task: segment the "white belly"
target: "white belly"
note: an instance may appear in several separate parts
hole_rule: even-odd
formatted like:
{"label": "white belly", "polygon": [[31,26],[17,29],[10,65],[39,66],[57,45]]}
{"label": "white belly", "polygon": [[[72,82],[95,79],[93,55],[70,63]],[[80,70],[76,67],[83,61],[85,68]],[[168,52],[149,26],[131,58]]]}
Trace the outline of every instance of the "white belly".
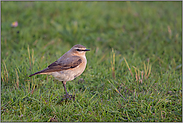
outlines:
{"label": "white belly", "polygon": [[78,68],[79,66],[75,68],[72,70],[65,70],[58,72],[52,72],[51,75],[53,75],[57,80],[62,81],[71,81],[72,80],[83,73],[84,70],[86,65],[83,67],[81,68],[83,69],[79,68],[81,69]]}
{"label": "white belly", "polygon": [[64,71],[60,71],[62,72],[53,72],[52,74],[57,80],[62,81],[70,81],[74,79],[74,76],[72,72]]}

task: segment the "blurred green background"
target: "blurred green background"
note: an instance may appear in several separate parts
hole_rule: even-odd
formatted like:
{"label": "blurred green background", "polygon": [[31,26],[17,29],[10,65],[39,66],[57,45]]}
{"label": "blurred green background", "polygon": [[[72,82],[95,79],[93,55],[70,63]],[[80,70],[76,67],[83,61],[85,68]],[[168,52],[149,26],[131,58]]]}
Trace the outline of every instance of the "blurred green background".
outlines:
{"label": "blurred green background", "polygon": [[[114,2],[36,2],[1,2],[1,121],[49,121],[54,119],[56,121],[107,121],[147,121],[151,121],[178,122],[182,121],[182,22],[182,2],[132,2],[128,1]],[[62,85],[51,76],[42,75],[28,78],[28,75],[44,68],[57,59],[71,48],[74,44],[81,44],[92,50],[86,53],[88,61],[87,67],[85,71],[82,75],[71,82],[67,82],[68,92],[76,94],[76,102],[71,102],[64,105],[59,105],[55,103],[59,100],[58,96],[64,95],[64,91]],[[11,22],[18,21],[18,27],[11,27]],[[122,95],[127,99],[125,101],[120,95]]]}

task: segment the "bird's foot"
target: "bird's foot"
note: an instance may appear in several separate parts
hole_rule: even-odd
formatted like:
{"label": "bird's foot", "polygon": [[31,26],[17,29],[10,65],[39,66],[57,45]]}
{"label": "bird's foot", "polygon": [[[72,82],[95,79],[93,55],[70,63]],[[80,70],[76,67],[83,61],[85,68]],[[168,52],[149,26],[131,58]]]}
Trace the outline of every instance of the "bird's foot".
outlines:
{"label": "bird's foot", "polygon": [[65,97],[61,100],[63,101],[66,100],[67,101],[73,99],[74,102],[75,100],[75,95],[71,95],[67,94],[63,96]]}

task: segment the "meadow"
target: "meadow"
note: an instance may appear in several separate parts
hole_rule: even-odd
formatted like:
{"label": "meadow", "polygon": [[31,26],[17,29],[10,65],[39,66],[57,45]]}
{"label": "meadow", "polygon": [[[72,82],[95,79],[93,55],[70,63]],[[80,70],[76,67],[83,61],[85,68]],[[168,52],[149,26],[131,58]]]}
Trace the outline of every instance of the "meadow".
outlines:
{"label": "meadow", "polygon": [[[58,2],[7,2],[3,1],[1,4],[1,122],[15,121],[18,122],[47,122],[52,121],[57,122],[143,122],[182,122],[182,8],[182,2],[129,2]],[[75,95],[75,101],[61,101],[65,93],[62,83],[58,81],[51,76],[43,75],[38,75],[31,77],[27,77],[31,74],[45,68],[50,64],[55,61],[76,44],[80,44],[85,46],[92,51],[86,53],[87,62],[87,66],[83,74],[72,81],[67,82],[66,86],[69,93]],[[17,27],[11,27],[11,23],[15,21],[19,22]]]}

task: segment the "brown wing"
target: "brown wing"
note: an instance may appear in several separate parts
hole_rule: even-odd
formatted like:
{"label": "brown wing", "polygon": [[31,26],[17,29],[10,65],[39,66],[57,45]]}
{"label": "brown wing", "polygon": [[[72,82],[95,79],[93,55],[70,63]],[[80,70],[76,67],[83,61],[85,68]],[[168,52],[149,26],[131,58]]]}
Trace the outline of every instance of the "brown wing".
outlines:
{"label": "brown wing", "polygon": [[76,56],[71,56],[73,57],[70,57],[64,60],[60,61],[58,61],[58,60],[49,65],[48,68],[49,69],[53,72],[54,71],[58,71],[65,70],[77,67],[78,65],[82,63],[82,61],[80,57]]}
{"label": "brown wing", "polygon": [[30,75],[29,77],[34,76],[32,75],[43,74],[47,74],[51,72],[53,72],[65,70],[71,69],[76,67],[82,63],[82,61],[80,57],[76,56],[71,56],[73,57],[70,57],[64,60],[60,61],[58,61],[58,60],[49,65],[46,69],[42,70]]}

